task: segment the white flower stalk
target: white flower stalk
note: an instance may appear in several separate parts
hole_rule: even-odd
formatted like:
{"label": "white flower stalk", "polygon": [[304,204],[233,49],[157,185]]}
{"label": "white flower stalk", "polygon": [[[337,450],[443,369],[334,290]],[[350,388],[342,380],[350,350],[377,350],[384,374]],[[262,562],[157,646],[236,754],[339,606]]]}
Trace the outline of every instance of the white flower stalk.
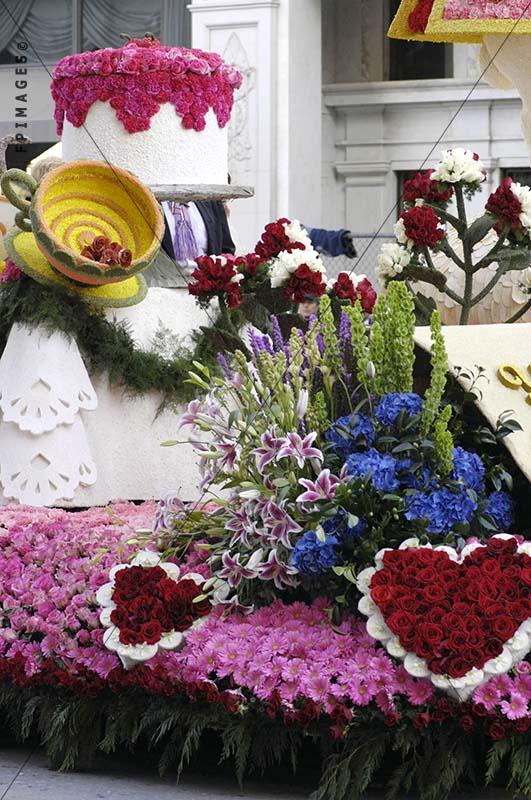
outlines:
{"label": "white flower stalk", "polygon": [[[377,274],[381,282],[384,279],[403,273],[404,268],[408,266],[411,260],[411,255],[408,251],[402,244],[392,243],[385,243],[382,247],[379,255],[377,259]],[[400,220],[402,227],[404,223]]]}
{"label": "white flower stalk", "polygon": [[284,223],[284,231],[292,243],[299,242],[303,244],[307,250],[314,250],[309,236],[306,230],[299,221],[295,219],[288,223]]}
{"label": "white flower stalk", "polygon": [[308,390],[302,389],[299,394],[297,406],[297,417],[302,420],[306,415],[308,407],[308,403],[309,397]]}
{"label": "white flower stalk", "polygon": [[482,161],[476,157],[473,151],[467,150],[463,148],[455,148],[443,151],[441,160],[431,175],[431,180],[438,182],[451,183],[453,184],[461,182],[467,184],[476,184],[485,180],[485,169]]}

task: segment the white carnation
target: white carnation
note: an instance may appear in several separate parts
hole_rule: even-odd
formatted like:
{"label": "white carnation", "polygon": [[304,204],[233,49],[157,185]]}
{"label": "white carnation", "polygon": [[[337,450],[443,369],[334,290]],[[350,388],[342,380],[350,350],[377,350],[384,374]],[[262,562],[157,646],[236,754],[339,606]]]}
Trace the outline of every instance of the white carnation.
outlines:
{"label": "white carnation", "polygon": [[285,285],[299,266],[306,264],[312,271],[321,273],[324,281],[326,278],[326,273],[324,265],[316,251],[312,249],[310,250],[303,250],[297,249],[290,253],[283,251],[276,258],[272,260],[269,273],[272,288],[277,288]]}
{"label": "white carnation", "polygon": [[307,232],[298,220],[294,220],[288,223],[284,223],[284,231],[292,243],[301,242],[307,249],[314,250],[311,241]]}
{"label": "white carnation", "polygon": [[514,182],[511,185],[511,190],[521,204],[521,211],[519,217],[522,226],[527,229],[531,229],[531,188]]}
{"label": "white carnation", "polygon": [[406,245],[409,251],[411,250],[414,244],[413,240],[408,238],[406,232],[405,225],[402,218],[400,218],[395,224],[393,228],[395,236],[398,242],[402,245]]}
{"label": "white carnation", "polygon": [[475,154],[472,151],[461,148],[454,148],[442,152],[442,159],[431,175],[431,180],[439,182],[450,183],[455,183],[462,182],[468,184],[474,184],[482,182],[485,178],[484,166],[481,160],[475,158]]}
{"label": "white carnation", "polygon": [[377,272],[378,276],[381,281],[385,278],[394,276],[401,273],[406,266],[410,263],[411,255],[403,245],[395,243],[384,243],[377,260]]}

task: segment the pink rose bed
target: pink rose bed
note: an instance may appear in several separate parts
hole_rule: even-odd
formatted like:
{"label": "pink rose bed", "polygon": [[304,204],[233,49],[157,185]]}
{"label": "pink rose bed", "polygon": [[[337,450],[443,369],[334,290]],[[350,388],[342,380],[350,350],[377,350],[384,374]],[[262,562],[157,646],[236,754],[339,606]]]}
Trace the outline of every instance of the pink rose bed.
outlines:
{"label": "pink rose bed", "polygon": [[[499,676],[478,688],[469,702],[457,704],[437,692],[428,680],[413,678],[370,637],[361,618],[354,616],[335,628],[329,623],[329,601],[318,599],[310,606],[298,602],[288,605],[278,601],[247,616],[223,616],[221,610],[213,610],[202,627],[190,632],[185,647],[179,652],[159,652],[150,662],[126,672],[116,654],[105,649],[95,592],[108,581],[110,568],[132,556],[139,546],[134,540],[137,529],[151,527],[155,512],[155,504],[116,503],[110,508],[75,512],[14,506],[0,509],[0,595],[3,619],[0,629],[0,679],[19,685],[59,687],[94,697],[107,690],[124,691],[137,685],[150,694],[177,695],[220,703],[233,713],[252,701],[272,717],[278,716],[291,724],[303,726],[322,715],[329,720],[332,734],[341,737],[355,707],[371,705],[389,727],[398,724],[405,714],[419,728],[449,717],[457,718],[465,730],[481,726],[494,740],[515,731],[523,733],[531,727],[531,663],[523,662],[509,675]],[[200,552],[190,555],[180,570],[208,575]]]}

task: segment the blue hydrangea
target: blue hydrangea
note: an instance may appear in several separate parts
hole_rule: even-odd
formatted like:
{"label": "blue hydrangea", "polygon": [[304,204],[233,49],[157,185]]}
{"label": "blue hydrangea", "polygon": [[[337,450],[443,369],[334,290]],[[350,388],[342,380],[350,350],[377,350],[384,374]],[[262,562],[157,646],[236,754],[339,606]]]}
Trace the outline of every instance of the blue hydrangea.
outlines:
{"label": "blue hydrangea", "polygon": [[382,454],[373,448],[366,452],[354,453],[347,457],[346,464],[348,473],[354,478],[365,478],[370,476],[372,484],[376,489],[387,492],[393,492],[399,488],[399,481],[396,475],[397,462],[390,454]]}
{"label": "blue hydrangea", "polygon": [[397,474],[401,486],[408,488],[421,489],[426,489],[430,487],[430,484],[433,480],[433,475],[430,469],[427,465],[422,465],[420,469],[412,470],[412,460],[407,458],[397,460]]}
{"label": "blue hydrangea", "polygon": [[406,498],[405,504],[406,508],[405,515],[408,520],[426,520],[428,533],[442,533],[449,532],[456,524],[469,523],[477,507],[477,503],[472,500],[464,486],[456,493],[445,486],[436,490],[425,492],[418,492]]}
{"label": "blue hydrangea", "polygon": [[422,411],[423,405],[423,400],[417,393],[388,393],[380,398],[375,408],[375,416],[378,422],[384,427],[389,428],[395,425],[400,414],[403,412],[409,417],[416,416]]}
{"label": "blue hydrangea", "polygon": [[460,447],[455,447],[453,453],[453,479],[460,480],[468,487],[479,493],[483,492],[485,488],[485,467],[479,455],[465,450]]}
{"label": "blue hydrangea", "polygon": [[320,575],[325,573],[337,564],[338,557],[335,547],[339,540],[334,536],[326,536],[324,543],[319,539],[315,531],[307,531],[296,543],[291,556],[291,563],[302,575]]}
{"label": "blue hydrangea", "polygon": [[347,541],[354,539],[358,540],[367,528],[367,522],[363,519],[358,519],[357,523],[354,527],[349,526],[349,514],[342,508],[338,508],[337,514],[323,522],[322,527],[326,533],[334,534],[342,539]]}
{"label": "blue hydrangea", "polygon": [[335,452],[341,457],[346,458],[355,448],[355,440],[359,440],[362,436],[368,445],[373,445],[375,438],[375,432],[372,420],[369,416],[361,413],[357,413],[353,415],[347,415],[340,418],[329,428],[325,435],[325,437],[333,446]]}
{"label": "blue hydrangea", "polygon": [[495,523],[501,531],[505,531],[509,529],[513,523],[514,519],[513,504],[512,500],[509,494],[503,491],[492,492],[488,498],[487,507],[486,511],[493,519]]}

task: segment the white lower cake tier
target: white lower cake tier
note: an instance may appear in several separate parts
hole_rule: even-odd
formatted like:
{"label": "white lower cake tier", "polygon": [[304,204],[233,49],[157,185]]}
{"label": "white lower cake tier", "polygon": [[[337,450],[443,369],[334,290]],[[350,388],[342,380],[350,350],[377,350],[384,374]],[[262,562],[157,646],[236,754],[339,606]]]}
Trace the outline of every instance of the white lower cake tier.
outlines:
{"label": "white lower cake tier", "polygon": [[143,182],[150,185],[185,184],[227,184],[228,160],[228,144],[227,127],[220,128],[213,110],[209,110],[206,116],[206,128],[200,132],[182,127],[182,120],[171,103],[164,103],[150,121],[150,128],[146,131],[128,133],[109,103],[98,101],[90,108],[84,125],[77,128],[65,119],[62,141],[62,158],[68,162],[83,159],[105,161],[128,170],[134,174]]}
{"label": "white lower cake tier", "polygon": [[[167,447],[162,446],[163,442],[185,438],[185,432],[178,433],[179,412],[168,410],[156,415],[162,396],[155,392],[139,397],[128,397],[122,388],[110,386],[107,377],[90,377],[97,396],[97,409],[87,411],[79,410],[78,415],[82,421],[97,477],[92,485],[80,483],[70,499],[58,499],[53,505],[64,507],[85,507],[106,504],[115,499],[143,500],[160,498],[175,490],[183,499],[194,500],[200,497],[198,461],[190,445],[184,444]],[[191,332],[200,326],[211,324],[208,315],[199,309],[186,289],[151,288],[142,303],[130,308],[106,311],[108,317],[126,321],[137,346],[150,350],[155,337],[163,328],[172,340],[179,336],[185,343]],[[15,433],[23,442],[33,434],[16,429]],[[0,492],[0,505],[14,501]],[[13,424],[0,423],[0,428]]]}

